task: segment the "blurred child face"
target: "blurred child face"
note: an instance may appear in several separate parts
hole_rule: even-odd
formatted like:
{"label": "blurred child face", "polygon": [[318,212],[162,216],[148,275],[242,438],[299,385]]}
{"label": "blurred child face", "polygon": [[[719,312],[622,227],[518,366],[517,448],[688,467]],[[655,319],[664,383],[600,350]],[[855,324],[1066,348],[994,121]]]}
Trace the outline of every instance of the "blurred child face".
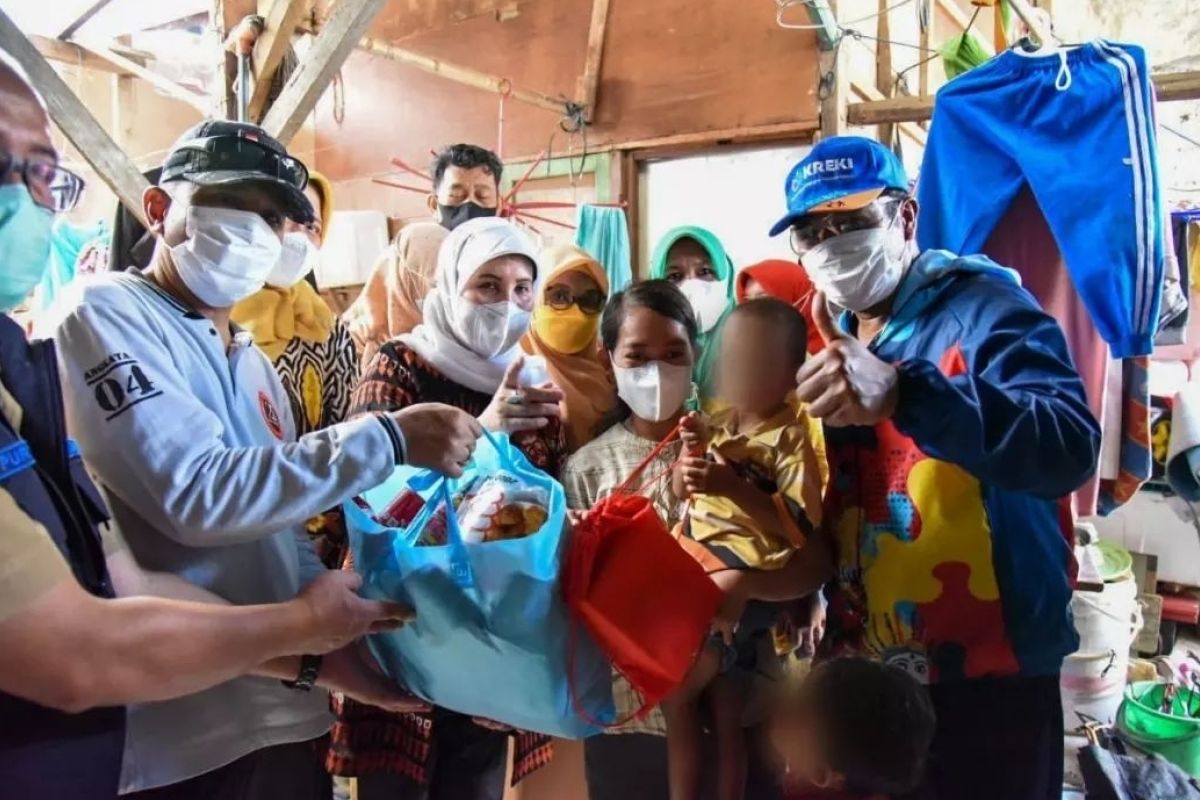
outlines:
{"label": "blurred child face", "polygon": [[795,699],[785,704],[783,708],[770,722],[769,731],[771,744],[786,767],[788,775],[788,783],[803,788],[833,789],[840,786],[842,779],[829,765],[824,753],[820,721],[809,698],[815,682],[808,679]]}
{"label": "blurred child face", "polygon": [[779,409],[786,401],[795,387],[795,374],[798,367],[791,358],[781,355],[781,344],[786,337],[769,321],[753,315],[735,313],[725,323],[720,340],[720,359],[718,363],[719,394],[722,400],[740,411],[755,414],[770,414]]}

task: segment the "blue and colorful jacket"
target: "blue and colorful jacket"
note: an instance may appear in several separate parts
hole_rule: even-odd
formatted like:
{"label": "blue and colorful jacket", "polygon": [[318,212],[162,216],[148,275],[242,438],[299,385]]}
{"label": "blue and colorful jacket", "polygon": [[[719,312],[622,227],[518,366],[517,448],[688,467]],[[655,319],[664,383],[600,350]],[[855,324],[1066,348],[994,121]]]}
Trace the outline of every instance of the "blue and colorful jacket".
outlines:
{"label": "blue and colorful jacket", "polygon": [[[959,257],[937,250],[921,254],[902,282],[890,321],[869,345],[874,354],[899,368],[899,398],[895,416],[872,427],[831,428],[826,431],[831,474],[824,517],[837,551],[838,575],[829,589],[829,632],[822,647],[827,655],[868,654],[903,668],[925,683],[994,676],[1055,674],[1078,643],[1068,606],[1076,571],[1071,545],[1072,519],[1066,496],[1089,478],[1097,465],[1100,435],[1060,327],[1021,286],[1017,274],[981,256]],[[856,320],[846,314],[840,324],[851,332]]]}

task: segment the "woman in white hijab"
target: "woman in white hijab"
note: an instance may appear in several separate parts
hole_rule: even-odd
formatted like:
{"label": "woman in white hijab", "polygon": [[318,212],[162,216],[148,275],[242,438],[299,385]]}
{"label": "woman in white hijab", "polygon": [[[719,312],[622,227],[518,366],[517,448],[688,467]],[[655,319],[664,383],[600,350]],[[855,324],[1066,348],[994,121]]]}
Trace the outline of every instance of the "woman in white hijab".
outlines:
{"label": "woman in white hijab", "polygon": [[[478,416],[486,428],[511,432],[513,441],[534,465],[557,477],[566,459],[566,442],[559,409],[563,394],[549,385],[522,385],[520,341],[527,331],[539,281],[535,248],[529,238],[511,223],[500,218],[476,218],[455,228],[440,246],[435,287],[424,300],[422,325],[380,347],[353,393],[351,415],[388,411],[427,401],[448,404]],[[514,780],[549,760],[549,740],[539,734],[497,731],[448,710],[435,708],[422,720],[345,700],[340,707],[331,750],[339,755],[327,763],[337,774],[359,777],[359,800],[398,800],[422,797],[469,797],[475,800],[502,800],[510,735],[515,735]]]}

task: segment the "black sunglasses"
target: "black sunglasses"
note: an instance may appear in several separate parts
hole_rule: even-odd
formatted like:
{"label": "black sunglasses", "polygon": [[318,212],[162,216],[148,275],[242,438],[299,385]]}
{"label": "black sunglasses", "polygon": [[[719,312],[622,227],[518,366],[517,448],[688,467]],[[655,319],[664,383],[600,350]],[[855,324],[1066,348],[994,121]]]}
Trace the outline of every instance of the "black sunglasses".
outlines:
{"label": "black sunglasses", "polygon": [[86,183],[81,177],[59,165],[53,159],[45,158],[20,159],[10,153],[0,151],[0,185],[8,183],[13,174],[20,175],[35,203],[55,213],[64,213],[75,207]]}
{"label": "black sunglasses", "polygon": [[589,290],[575,297],[568,288],[562,287],[553,287],[546,292],[546,305],[555,310],[563,311],[568,309],[573,305],[577,305],[584,314],[595,315],[602,312],[607,299],[604,293],[595,289]]}

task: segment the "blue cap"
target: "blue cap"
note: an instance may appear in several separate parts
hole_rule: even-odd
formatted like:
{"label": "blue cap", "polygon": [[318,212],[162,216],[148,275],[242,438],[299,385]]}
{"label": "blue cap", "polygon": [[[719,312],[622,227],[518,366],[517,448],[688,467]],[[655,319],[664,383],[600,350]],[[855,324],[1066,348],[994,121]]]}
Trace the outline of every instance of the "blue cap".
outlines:
{"label": "blue cap", "polygon": [[770,235],[775,236],[788,228],[800,217],[815,212],[853,211],[867,206],[888,189],[908,190],[908,181],[903,165],[891,151],[876,141],[862,137],[839,136],[821,140],[790,172],[785,185],[788,213],[771,228]]}

